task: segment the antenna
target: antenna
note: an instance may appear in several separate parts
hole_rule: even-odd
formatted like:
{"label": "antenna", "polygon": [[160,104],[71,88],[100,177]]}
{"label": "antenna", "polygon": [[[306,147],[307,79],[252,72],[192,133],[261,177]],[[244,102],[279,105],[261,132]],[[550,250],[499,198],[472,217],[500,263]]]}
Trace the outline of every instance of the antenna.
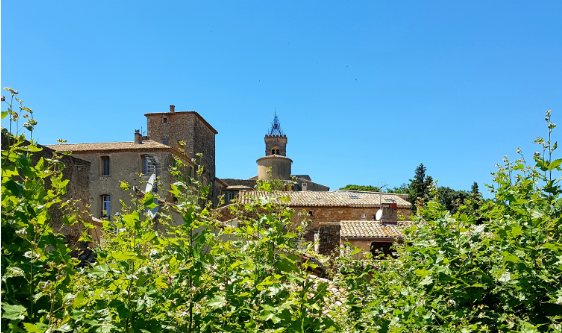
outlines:
{"label": "antenna", "polygon": [[383,185],[381,182],[381,185],[379,189],[379,209],[376,213],[375,217],[376,221],[380,221],[382,217],[383,213],[382,206],[382,189],[388,185],[386,184]]}

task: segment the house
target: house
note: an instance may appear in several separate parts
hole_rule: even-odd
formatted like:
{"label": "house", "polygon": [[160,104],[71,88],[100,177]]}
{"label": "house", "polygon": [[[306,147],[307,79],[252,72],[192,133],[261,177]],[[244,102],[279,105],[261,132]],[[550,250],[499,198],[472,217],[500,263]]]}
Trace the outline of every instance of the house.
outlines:
{"label": "house", "polygon": [[319,223],[319,232],[316,240],[315,251],[324,255],[329,255],[338,254],[340,247],[349,244],[362,250],[362,251],[354,255],[355,259],[360,259],[364,258],[364,252],[370,252],[375,256],[381,254],[388,255],[392,255],[391,246],[396,243],[402,243],[404,236],[403,229],[412,226],[412,221],[399,221],[395,223],[387,223],[379,221],[352,220],[354,221],[326,222]]}
{"label": "house", "polygon": [[[203,167],[201,181],[206,185],[210,185],[211,199],[216,206],[222,188],[228,186],[215,178],[215,136],[218,132],[195,111],[175,111],[175,106],[171,105],[169,112],[147,113],[147,135],[143,136],[138,129],[134,132],[134,141],[48,145],[49,148],[59,151],[70,151],[73,156],[89,162],[91,166],[89,170],[89,200],[91,214],[96,218],[111,219],[121,208],[121,201],[130,205],[131,194],[121,189],[121,182],[125,181],[141,190],[145,190],[145,183],[153,173],[158,177],[157,184],[152,188],[164,200],[170,202],[174,201],[169,191],[173,182],[169,169],[174,163],[174,158],[180,158],[185,166],[185,173],[191,177],[195,177],[197,166],[193,159]],[[197,157],[198,152],[203,154],[201,158]]]}
{"label": "house", "polygon": [[[375,222],[377,210],[382,209],[382,215],[379,223],[385,225],[398,225],[399,221],[409,220],[412,213],[411,204],[406,200],[407,195],[388,193],[377,193],[369,192],[353,193],[337,191],[328,192],[324,191],[277,191],[272,193],[261,191],[246,191],[239,194],[234,202],[229,205],[219,208],[221,214],[220,221],[228,221],[235,218],[230,211],[230,205],[243,204],[249,204],[255,199],[271,197],[275,200],[282,197],[288,197],[286,205],[295,211],[292,217],[292,224],[297,227],[303,221],[309,221],[305,237],[307,241],[317,241],[320,237],[319,233],[322,225],[336,224],[340,226],[342,221],[354,221]],[[342,235],[338,232],[338,238]],[[340,242],[337,240],[338,247]]]}

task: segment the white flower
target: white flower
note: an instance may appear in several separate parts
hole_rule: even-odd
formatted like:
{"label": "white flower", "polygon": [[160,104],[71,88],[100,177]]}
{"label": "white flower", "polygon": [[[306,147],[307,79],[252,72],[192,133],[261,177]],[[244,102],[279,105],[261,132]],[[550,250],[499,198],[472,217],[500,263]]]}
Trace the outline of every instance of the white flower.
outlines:
{"label": "white flower", "polygon": [[503,282],[509,282],[511,279],[509,271],[507,271],[502,274],[502,275],[498,280],[498,281]]}
{"label": "white flower", "polygon": [[26,238],[27,234],[27,232],[26,228],[22,228],[22,229],[17,230],[16,233],[19,237],[24,238]]}
{"label": "white flower", "polygon": [[24,257],[32,259],[34,258],[38,258],[39,256],[39,254],[35,253],[32,251],[28,251],[24,253]]}

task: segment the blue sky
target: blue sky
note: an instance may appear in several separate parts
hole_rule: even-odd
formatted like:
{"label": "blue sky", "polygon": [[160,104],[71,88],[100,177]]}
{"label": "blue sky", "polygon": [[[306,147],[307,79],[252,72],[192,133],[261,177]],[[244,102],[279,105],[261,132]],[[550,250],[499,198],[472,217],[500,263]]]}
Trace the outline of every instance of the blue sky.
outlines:
{"label": "blue sky", "polygon": [[491,181],[490,173],[505,154],[515,159],[518,146],[529,155],[537,149],[531,142],[546,131],[544,112],[552,108],[554,122],[562,118],[562,1],[243,1],[35,1],[21,0],[2,3],[2,85],[18,89],[27,106],[33,107],[39,124],[33,136],[42,144],[51,144],[61,137],[71,142],[132,141],[135,128],[146,127],[145,112],[166,112],[172,103],[179,110],[196,110],[220,132],[216,138],[217,177],[246,179],[257,174],[256,160],[264,154],[263,138],[276,110],[288,138],[287,155],[293,159],[293,174],[310,174],[313,180],[336,189],[347,184],[398,186],[413,177],[415,168],[422,162],[440,185],[469,190],[473,180],[482,185]]}

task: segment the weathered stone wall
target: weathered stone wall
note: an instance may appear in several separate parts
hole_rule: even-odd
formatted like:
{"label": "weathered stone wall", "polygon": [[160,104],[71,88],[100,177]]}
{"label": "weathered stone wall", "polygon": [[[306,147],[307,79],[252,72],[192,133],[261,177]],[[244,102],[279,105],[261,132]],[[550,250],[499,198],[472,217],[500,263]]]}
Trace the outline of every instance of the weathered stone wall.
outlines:
{"label": "weathered stone wall", "polygon": [[[202,165],[204,169],[204,177],[211,186],[211,197],[214,204],[218,204],[218,197],[220,194],[215,183],[216,170],[215,161],[215,138],[216,132],[201,117],[198,113],[192,111],[188,112],[175,112],[144,114],[147,118],[147,135],[149,139],[166,144],[175,149],[184,149],[189,160],[195,158],[197,163]],[[202,152],[203,156],[201,161],[195,155]],[[177,144],[181,141],[185,142],[185,146],[181,147]]]}
{"label": "weathered stone wall", "polygon": [[[261,180],[273,179],[290,180],[292,160],[288,158],[284,157],[278,157],[271,156],[267,157],[264,157],[257,160],[258,166],[258,179]],[[269,176],[267,172],[271,167],[271,173]]]}
{"label": "weathered stone wall", "polygon": [[[90,163],[85,160],[60,154],[60,161],[64,164],[63,175],[63,179],[69,180],[66,189],[66,193],[61,197],[62,203],[71,200],[75,202],[75,207],[79,212],[79,218],[84,221],[89,221],[88,211],[89,197],[89,177]],[[50,218],[49,224],[55,232],[59,232],[66,236],[70,245],[74,246],[84,229],[83,225],[80,223],[70,226],[63,223],[63,217],[67,211],[60,209],[60,204],[55,204],[48,209],[48,213]],[[41,158],[46,159],[53,159],[54,150],[44,146],[37,145],[44,150],[32,154],[32,165],[35,165]],[[3,150],[8,150],[8,138],[2,133],[1,145]],[[46,187],[50,188],[50,181],[46,178]]]}
{"label": "weathered stone wall", "polygon": [[221,180],[228,184],[230,186],[237,185],[241,185],[249,187],[253,189],[254,189],[256,185],[257,185],[256,180],[242,179],[227,179],[221,178]]}
{"label": "weathered stone wall", "polygon": [[298,190],[301,191],[329,191],[330,188],[321,184],[316,183],[306,179],[300,179],[299,177],[298,182]]}
{"label": "weathered stone wall", "polygon": [[[152,156],[157,160],[159,181],[162,186],[158,191],[159,195],[166,201],[172,201],[172,197],[169,192],[170,188],[171,177],[168,170],[173,160],[171,152],[167,151],[161,151],[157,152],[116,152],[103,154],[101,153],[87,153],[79,154],[75,153],[74,155],[91,163],[89,178],[90,193],[89,200],[91,207],[91,214],[97,218],[102,218],[102,195],[109,195],[111,199],[111,215],[113,215],[121,210],[120,200],[122,200],[128,205],[130,205],[131,199],[131,193],[120,188],[121,181],[126,181],[132,186],[138,186],[140,190],[144,191],[146,187],[145,183],[141,184],[141,181],[147,182],[150,175],[137,176],[142,172],[142,156],[148,154]],[[101,156],[109,156],[110,162],[110,176],[105,176],[101,174]]]}
{"label": "weathered stone wall", "polygon": [[[311,222],[307,230],[311,231],[318,230],[319,222],[337,222],[349,220],[361,220],[364,213],[366,217],[365,220],[374,220],[374,216],[379,208],[348,207],[296,207],[291,207],[296,211],[292,218],[294,224],[300,223],[305,216]],[[398,213],[405,215],[407,220],[411,213],[411,209],[398,209]]]}
{"label": "weathered stone wall", "polygon": [[286,145],[288,141],[286,135],[281,136],[273,135],[266,135],[264,139],[266,145],[265,156],[273,155],[272,154],[272,149],[279,149],[279,154],[276,155],[286,156]]}
{"label": "weathered stone wall", "polygon": [[[374,220],[373,218],[379,208],[346,207],[320,207],[298,206],[290,206],[295,211],[292,217],[292,222],[293,226],[299,226],[304,220],[311,221],[307,228],[307,240],[312,241],[314,232],[318,232],[320,222],[335,222],[357,220],[361,220],[363,214],[366,214],[366,220]],[[226,206],[220,209],[222,216],[218,218],[221,221],[227,221],[230,219],[235,218],[229,213],[228,206]],[[398,209],[398,213],[410,216],[411,214],[411,210]],[[409,220],[408,216],[405,220]]]}
{"label": "weathered stone wall", "polygon": [[175,149],[183,148],[177,144],[181,141],[185,142],[184,149],[189,159],[196,158],[196,153],[203,153],[202,165],[204,166],[205,174],[208,179],[214,179],[215,175],[215,133],[200,117],[196,112],[171,112],[169,113],[164,113],[144,114],[147,118],[147,136],[151,140],[163,143],[168,142],[168,145]]}
{"label": "weathered stone wall", "polygon": [[340,238],[341,224],[336,222],[324,222],[320,223],[318,232],[319,242],[318,249],[318,253],[324,255],[339,255]]}

